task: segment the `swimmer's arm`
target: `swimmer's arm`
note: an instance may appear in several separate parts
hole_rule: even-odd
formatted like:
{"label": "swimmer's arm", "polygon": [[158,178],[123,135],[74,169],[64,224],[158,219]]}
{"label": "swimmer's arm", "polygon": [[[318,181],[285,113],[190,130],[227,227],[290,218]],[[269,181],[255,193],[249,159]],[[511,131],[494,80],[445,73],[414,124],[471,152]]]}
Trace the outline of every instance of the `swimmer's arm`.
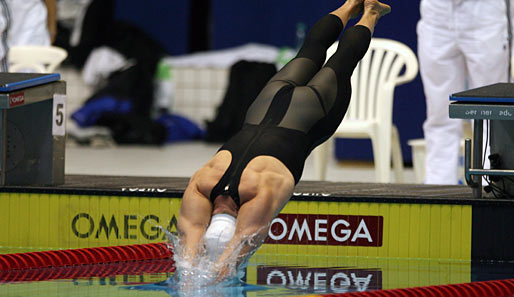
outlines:
{"label": "swimmer's arm", "polygon": [[182,199],[179,218],[178,217],[177,228],[178,234],[182,245],[185,249],[185,256],[190,259],[194,259],[198,252],[198,246],[202,237],[205,232],[211,216],[212,208],[210,201],[199,192],[194,184],[190,184],[186,190]]}
{"label": "swimmer's arm", "polygon": [[[267,236],[269,226],[274,217],[278,214],[288,200],[290,193],[283,195],[285,197],[272,197],[268,195],[264,195],[258,196],[244,204],[240,209],[238,214],[236,226],[236,233],[219,259],[217,264],[220,268],[217,280],[220,281],[232,273],[232,268],[236,268],[255,252],[263,243]],[[231,260],[230,257],[234,255],[235,251],[238,247],[242,247],[238,254],[235,267],[230,267]],[[247,242],[248,237],[253,239]]]}

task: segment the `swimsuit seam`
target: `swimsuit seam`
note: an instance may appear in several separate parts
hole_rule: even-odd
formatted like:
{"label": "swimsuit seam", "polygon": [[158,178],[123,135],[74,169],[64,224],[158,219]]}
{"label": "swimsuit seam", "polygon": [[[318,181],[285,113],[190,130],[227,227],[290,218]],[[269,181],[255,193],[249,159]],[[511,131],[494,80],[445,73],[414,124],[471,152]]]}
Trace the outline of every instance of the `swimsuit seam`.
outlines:
{"label": "swimsuit seam", "polygon": [[323,102],[321,94],[312,86],[306,86],[309,88],[314,92],[322,108],[325,115],[327,115],[328,114],[325,106]]}

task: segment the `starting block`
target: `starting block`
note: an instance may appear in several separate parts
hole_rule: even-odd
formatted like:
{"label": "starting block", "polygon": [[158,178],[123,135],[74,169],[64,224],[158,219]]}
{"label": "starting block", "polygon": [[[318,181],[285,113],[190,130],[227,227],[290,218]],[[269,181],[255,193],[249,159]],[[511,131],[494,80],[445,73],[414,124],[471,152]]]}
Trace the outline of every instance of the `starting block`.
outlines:
{"label": "starting block", "polygon": [[[473,196],[479,199],[482,195],[482,187],[481,180],[482,176],[489,176],[493,184],[500,179],[500,185],[497,189],[502,188],[504,193],[496,193],[494,189],[495,195],[500,196],[506,194],[510,197],[514,196],[514,154],[511,150],[514,146],[514,104],[514,83],[499,83],[454,94],[450,96],[451,103],[449,109],[450,118],[472,119],[474,123],[473,128],[473,150],[470,138],[465,141],[465,176],[467,184],[473,189]],[[490,132],[491,162],[491,169],[482,169],[483,125],[483,120],[490,120]]]}
{"label": "starting block", "polygon": [[66,108],[66,86],[64,81],[60,81],[60,74],[8,73],[0,73],[0,185],[55,185],[64,183],[65,132]]}

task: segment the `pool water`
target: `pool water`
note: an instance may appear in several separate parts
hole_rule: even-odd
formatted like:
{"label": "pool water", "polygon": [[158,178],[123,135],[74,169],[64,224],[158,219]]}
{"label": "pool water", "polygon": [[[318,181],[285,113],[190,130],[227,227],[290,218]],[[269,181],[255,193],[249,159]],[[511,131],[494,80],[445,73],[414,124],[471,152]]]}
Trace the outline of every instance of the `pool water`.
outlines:
{"label": "pool water", "polygon": [[173,284],[173,265],[167,260],[99,265],[92,265],[23,271],[0,272],[0,297],[37,296],[223,296],[294,296],[400,288],[468,282],[490,279],[514,278],[514,267],[512,263],[479,265],[464,261],[385,259],[357,257],[325,257],[290,255],[265,256],[257,254],[250,259],[242,282],[224,286],[175,290]]}

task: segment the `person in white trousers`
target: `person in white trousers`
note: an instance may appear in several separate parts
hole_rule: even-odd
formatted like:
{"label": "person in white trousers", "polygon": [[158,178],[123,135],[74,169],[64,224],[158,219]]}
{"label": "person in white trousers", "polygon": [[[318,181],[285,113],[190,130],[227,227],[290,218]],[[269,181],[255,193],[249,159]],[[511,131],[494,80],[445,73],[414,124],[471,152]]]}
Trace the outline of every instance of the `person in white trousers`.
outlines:
{"label": "person in white trousers", "polygon": [[458,165],[459,147],[462,135],[462,120],[449,119],[449,96],[454,93],[499,82],[507,82],[509,78],[509,23],[506,0],[422,0],[420,6],[421,18],[417,25],[418,43],[418,54],[427,107],[427,118],[423,125],[426,148],[426,171],[425,184],[458,184]]}
{"label": "person in white trousers", "polygon": [[4,72],[8,70],[7,54],[9,46],[22,45],[50,45],[51,41],[55,36],[56,30],[56,0],[0,0],[0,32],[1,36],[0,49],[0,71]]}

